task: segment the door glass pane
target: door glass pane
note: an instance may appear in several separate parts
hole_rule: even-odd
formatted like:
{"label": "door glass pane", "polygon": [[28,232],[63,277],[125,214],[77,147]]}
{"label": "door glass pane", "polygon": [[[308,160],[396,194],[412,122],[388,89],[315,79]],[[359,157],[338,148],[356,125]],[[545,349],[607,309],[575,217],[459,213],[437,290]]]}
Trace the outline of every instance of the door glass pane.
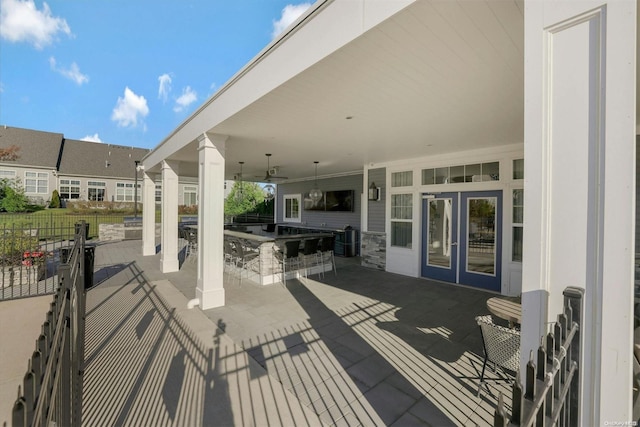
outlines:
{"label": "door glass pane", "polygon": [[468,198],[468,226],[467,263],[467,271],[495,275],[496,269],[495,250],[496,228],[496,205],[497,201],[495,197],[490,197],[486,198]]}
{"label": "door glass pane", "polygon": [[427,265],[450,268],[451,264],[452,206],[452,199],[435,199],[429,201],[427,240],[428,248]]}

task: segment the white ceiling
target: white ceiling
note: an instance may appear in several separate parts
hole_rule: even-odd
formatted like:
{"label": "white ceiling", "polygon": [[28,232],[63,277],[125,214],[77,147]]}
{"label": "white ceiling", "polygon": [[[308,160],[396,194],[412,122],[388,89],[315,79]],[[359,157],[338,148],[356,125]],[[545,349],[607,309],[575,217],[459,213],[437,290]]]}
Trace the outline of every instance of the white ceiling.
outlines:
{"label": "white ceiling", "polygon": [[[271,165],[280,167],[280,174],[295,179],[314,175],[314,161],[319,161],[318,175],[362,170],[364,164],[416,158],[468,149],[522,143],[524,108],[524,25],[522,0],[487,1],[458,1],[418,1],[275,89],[213,128],[209,132],[230,135],[226,145],[226,178],[231,179],[239,170],[239,161],[244,161],[244,178],[259,180],[266,172],[266,153],[272,153]],[[172,157],[184,161],[197,159],[196,146],[194,142]],[[196,171],[195,164],[180,166],[181,175]]]}

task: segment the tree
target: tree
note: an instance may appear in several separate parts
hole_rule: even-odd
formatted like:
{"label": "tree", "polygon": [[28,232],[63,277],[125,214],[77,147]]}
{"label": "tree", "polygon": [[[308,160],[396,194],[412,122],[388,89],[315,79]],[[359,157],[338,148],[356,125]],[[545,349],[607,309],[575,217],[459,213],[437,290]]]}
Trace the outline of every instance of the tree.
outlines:
{"label": "tree", "polygon": [[52,193],[51,201],[49,207],[52,208],[60,208],[61,206],[60,197],[58,192],[57,189],[54,189]]}
{"label": "tree", "polygon": [[0,209],[1,209],[7,212],[24,212],[28,206],[29,202],[24,193],[23,189],[17,180],[2,179],[0,182]]}
{"label": "tree", "polygon": [[236,181],[230,193],[225,200],[225,215],[234,216],[254,211],[257,206],[264,201],[264,194],[262,188],[257,183],[249,182],[242,182]]}

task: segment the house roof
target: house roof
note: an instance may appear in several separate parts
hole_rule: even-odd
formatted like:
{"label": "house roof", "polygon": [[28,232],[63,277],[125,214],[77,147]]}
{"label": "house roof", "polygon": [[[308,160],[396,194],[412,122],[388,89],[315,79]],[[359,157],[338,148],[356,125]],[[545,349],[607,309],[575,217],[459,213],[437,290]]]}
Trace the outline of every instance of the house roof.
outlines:
{"label": "house roof", "polygon": [[5,149],[14,145],[19,147],[18,156],[17,160],[0,160],[0,165],[23,166],[29,167],[29,166],[45,168],[57,169],[61,145],[63,138],[63,134],[18,128],[5,126],[0,126],[0,149]]}
{"label": "house roof", "polygon": [[64,139],[61,160],[58,173],[65,175],[77,175],[114,178],[124,178],[133,179],[135,175],[135,161],[140,160],[150,151],[147,149],[68,139]]}
{"label": "house roof", "polygon": [[69,139],[65,139],[63,134],[5,126],[0,126],[0,149],[7,148],[13,145],[19,147],[17,160],[0,160],[0,166],[13,166],[45,168],[55,170],[64,175],[109,178],[118,178],[135,179],[135,160],[140,160],[150,151],[147,149]]}

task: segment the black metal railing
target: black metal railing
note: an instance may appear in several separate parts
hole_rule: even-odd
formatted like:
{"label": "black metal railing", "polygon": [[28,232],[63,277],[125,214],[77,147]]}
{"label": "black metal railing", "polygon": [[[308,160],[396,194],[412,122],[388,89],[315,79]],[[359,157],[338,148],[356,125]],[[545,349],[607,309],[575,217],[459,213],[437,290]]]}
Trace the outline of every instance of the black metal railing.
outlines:
{"label": "black metal railing", "polygon": [[76,230],[73,247],[68,251],[68,258],[58,266],[58,287],[42,328],[42,332],[36,342],[36,349],[28,363],[22,389],[18,388],[18,397],[13,407],[12,418],[12,426],[80,426],[82,407],[82,376],[84,360],[85,304],[85,243],[86,229],[83,222]]}
{"label": "black metal railing", "polygon": [[579,417],[579,398],[581,386],[578,373],[578,364],[582,351],[582,340],[580,334],[580,326],[583,316],[584,289],[569,286],[563,291],[564,299],[564,312],[560,314],[551,331],[542,339],[535,358],[532,351],[526,369],[524,388],[517,379],[513,385],[512,414],[508,416],[504,405],[502,395],[500,395],[494,418],[494,426],[504,427],[509,425],[532,426],[577,426]]}

